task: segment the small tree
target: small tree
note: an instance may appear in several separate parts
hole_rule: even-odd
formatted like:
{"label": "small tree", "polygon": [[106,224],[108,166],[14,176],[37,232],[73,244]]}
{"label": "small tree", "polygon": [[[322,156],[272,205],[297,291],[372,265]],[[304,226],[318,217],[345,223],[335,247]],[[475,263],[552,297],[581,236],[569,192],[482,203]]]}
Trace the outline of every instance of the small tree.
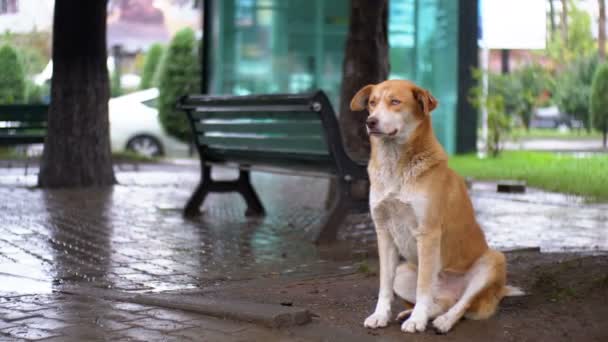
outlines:
{"label": "small tree", "polygon": [[156,86],[154,81],[154,77],[158,68],[164,50],[162,44],[153,44],[148,51],[146,55],[143,70],[140,86],[140,89],[147,89]]}
{"label": "small tree", "polygon": [[591,118],[592,123],[595,128],[603,132],[603,147],[607,148],[608,122],[608,64],[603,64],[596,71],[591,88],[591,96],[590,100]]}
{"label": "small tree", "polygon": [[[484,96],[481,79],[482,77],[482,71],[478,69],[473,69],[473,78],[477,81],[477,85],[470,90],[469,102],[477,109],[480,110],[485,107],[488,114],[488,140],[486,143],[486,151],[490,156],[495,157],[499,155],[502,148],[504,140],[507,138],[512,126],[512,116],[507,115],[507,111],[505,98],[510,99],[510,96],[518,91],[509,75],[490,74],[488,95]],[[512,107],[511,110],[515,110],[519,107]],[[510,103],[511,106],[515,106],[515,103]]]}
{"label": "small tree", "polygon": [[199,91],[200,81],[199,61],[197,55],[198,46],[194,31],[189,27],[178,32],[172,40],[167,49],[166,54],[160,67],[159,92],[159,118],[162,126],[168,134],[184,142],[189,142],[191,135],[190,128],[186,117],[183,112],[178,111],[175,107],[177,101],[181,96]]}
{"label": "small tree", "polygon": [[17,51],[12,47],[8,45],[4,45],[0,49],[0,103],[5,104],[19,103],[25,101],[26,87],[25,76],[22,64],[19,59]]}
{"label": "small tree", "polygon": [[566,68],[557,74],[554,90],[554,99],[561,112],[570,114],[582,122],[589,132],[591,128],[590,113],[589,107],[590,103],[591,85],[598,62],[597,56],[581,57],[571,62]]}

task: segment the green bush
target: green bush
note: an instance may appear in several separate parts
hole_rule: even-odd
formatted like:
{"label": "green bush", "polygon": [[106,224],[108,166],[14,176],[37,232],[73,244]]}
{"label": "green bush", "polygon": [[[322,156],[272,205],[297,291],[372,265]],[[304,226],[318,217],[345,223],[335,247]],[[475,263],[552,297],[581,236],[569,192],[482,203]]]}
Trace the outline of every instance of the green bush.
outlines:
{"label": "green bush", "polygon": [[554,98],[555,102],[561,111],[572,115],[577,119],[582,121],[587,130],[591,130],[590,109],[591,84],[598,64],[598,60],[596,56],[590,57],[579,57],[575,59],[563,70],[557,74],[554,90]]}
{"label": "green bush", "polygon": [[111,97],[117,97],[122,95],[123,91],[121,83],[121,74],[119,69],[117,65],[116,64],[110,76],[110,85]]}
{"label": "green bush", "polygon": [[591,120],[594,127],[603,132],[603,144],[606,149],[608,129],[608,64],[603,64],[596,71],[591,88],[590,104],[591,114]]}
{"label": "green bush", "polygon": [[36,84],[31,80],[27,80],[26,83],[25,99],[25,103],[32,104],[38,104],[43,103],[44,93],[45,91],[44,86],[40,86]]}
{"label": "green bush", "polygon": [[175,108],[176,102],[181,96],[192,93],[196,93],[200,91],[200,76],[197,41],[193,29],[186,28],[178,32],[172,40],[168,47],[160,67],[159,82],[159,118],[162,126],[168,134],[184,142],[189,142],[191,138],[191,130],[185,114]]}
{"label": "green bush", "polygon": [[22,103],[25,99],[26,89],[26,79],[22,65],[19,59],[17,51],[12,47],[8,45],[5,45],[0,48],[0,104]]}
{"label": "green bush", "polygon": [[154,78],[162,57],[164,49],[161,44],[153,44],[150,48],[146,55],[144,64],[140,86],[140,89],[147,89],[153,87],[157,85]]}
{"label": "green bush", "polygon": [[488,113],[488,141],[486,141],[486,152],[490,155],[494,157],[499,155],[505,140],[510,132],[512,125],[512,117],[507,114],[507,107],[505,99],[509,100],[508,105],[513,107],[509,110],[514,110],[520,105],[513,101],[512,96],[517,96],[520,87],[507,75],[490,74],[488,81],[488,95],[484,96],[481,82],[482,72],[479,70],[474,70],[473,75],[477,82],[477,85],[471,89],[469,99],[472,105],[479,110],[485,107]]}

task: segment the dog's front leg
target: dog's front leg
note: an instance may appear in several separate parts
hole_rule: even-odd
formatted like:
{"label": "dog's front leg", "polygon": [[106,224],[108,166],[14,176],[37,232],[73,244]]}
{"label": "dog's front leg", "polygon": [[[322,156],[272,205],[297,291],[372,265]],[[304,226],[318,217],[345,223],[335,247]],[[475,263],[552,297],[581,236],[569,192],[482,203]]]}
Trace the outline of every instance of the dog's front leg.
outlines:
{"label": "dog's front leg", "polygon": [[377,304],[374,313],[367,318],[364,322],[364,326],[368,328],[374,328],[385,327],[390,319],[391,313],[391,306],[394,295],[393,289],[394,281],[398,260],[398,252],[392,237],[386,228],[377,226],[376,228],[380,267],[380,284]]}
{"label": "dog's front leg", "polygon": [[414,309],[409,319],[404,322],[401,327],[402,331],[407,332],[416,332],[425,330],[432,306],[434,305],[433,300],[433,290],[435,289],[439,272],[441,267],[440,240],[440,234],[436,231],[429,231],[417,235],[418,268],[418,274],[416,294],[416,301]]}

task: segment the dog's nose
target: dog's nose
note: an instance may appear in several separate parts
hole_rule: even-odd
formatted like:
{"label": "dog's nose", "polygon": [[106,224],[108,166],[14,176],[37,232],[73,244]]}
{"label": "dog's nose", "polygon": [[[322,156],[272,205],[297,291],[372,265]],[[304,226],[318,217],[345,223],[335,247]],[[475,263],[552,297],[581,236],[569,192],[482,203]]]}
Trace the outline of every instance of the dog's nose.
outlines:
{"label": "dog's nose", "polygon": [[366,121],[366,124],[369,129],[373,129],[377,126],[378,122],[378,119],[374,117],[368,117]]}

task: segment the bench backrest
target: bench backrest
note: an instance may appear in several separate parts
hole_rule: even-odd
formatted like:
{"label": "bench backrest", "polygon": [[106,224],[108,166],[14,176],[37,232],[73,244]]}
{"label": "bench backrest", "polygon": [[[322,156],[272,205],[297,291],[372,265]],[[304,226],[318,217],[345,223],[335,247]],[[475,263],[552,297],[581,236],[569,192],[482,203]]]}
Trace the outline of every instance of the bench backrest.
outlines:
{"label": "bench backrest", "polygon": [[311,94],[285,95],[226,96],[189,95],[181,98],[179,107],[187,111],[195,137],[194,142],[202,149],[206,160],[222,162],[230,161],[242,164],[267,164],[286,167],[308,167],[340,173],[339,170],[352,165],[346,165],[352,162],[343,151],[340,133],[335,114],[328,99],[322,91]]}
{"label": "bench backrest", "polygon": [[26,144],[37,143],[43,143],[46,132],[48,113],[48,105],[37,105],[15,104],[13,105],[0,105],[0,145]]}

